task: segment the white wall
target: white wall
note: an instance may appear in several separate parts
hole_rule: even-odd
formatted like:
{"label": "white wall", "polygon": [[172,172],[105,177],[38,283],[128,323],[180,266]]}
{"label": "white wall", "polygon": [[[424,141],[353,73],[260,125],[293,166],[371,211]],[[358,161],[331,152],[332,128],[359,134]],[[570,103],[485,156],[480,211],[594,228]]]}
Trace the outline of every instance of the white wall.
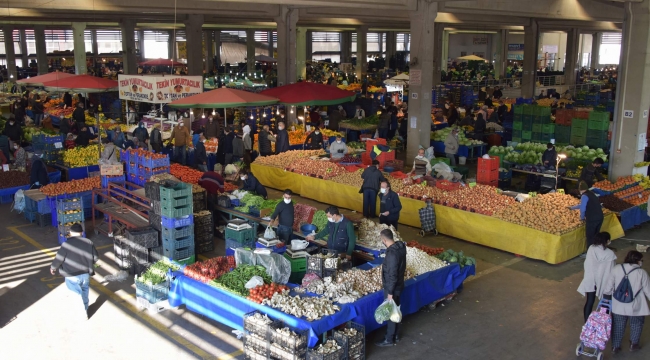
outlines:
{"label": "white wall", "polygon": [[565,61],[566,50],[567,34],[564,32],[546,32],[541,34],[540,42],[538,51],[540,55],[544,54],[543,52],[543,48],[545,45],[550,46],[558,46],[558,52],[556,55],[556,59],[555,64],[552,70],[558,71],[562,71],[564,67]]}
{"label": "white wall", "polygon": [[[483,56],[488,60],[492,58],[491,49],[491,38],[490,34],[486,34],[478,33],[474,34],[468,33],[464,33],[460,34],[449,34],[449,48],[448,55],[452,60],[460,57],[462,52],[466,52],[466,55],[471,55],[475,52],[483,53]],[[486,45],[474,45],[473,43],[475,35],[477,37],[486,37],[488,40]]]}

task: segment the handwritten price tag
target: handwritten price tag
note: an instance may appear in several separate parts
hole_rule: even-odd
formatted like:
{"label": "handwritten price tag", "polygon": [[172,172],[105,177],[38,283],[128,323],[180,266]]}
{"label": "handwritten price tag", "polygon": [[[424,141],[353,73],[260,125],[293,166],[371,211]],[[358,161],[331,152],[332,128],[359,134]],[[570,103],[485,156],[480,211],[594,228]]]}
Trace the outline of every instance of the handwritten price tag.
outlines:
{"label": "handwritten price tag", "polygon": [[55,148],[59,149],[63,148],[63,146],[61,142],[57,142],[55,143],[54,144]]}

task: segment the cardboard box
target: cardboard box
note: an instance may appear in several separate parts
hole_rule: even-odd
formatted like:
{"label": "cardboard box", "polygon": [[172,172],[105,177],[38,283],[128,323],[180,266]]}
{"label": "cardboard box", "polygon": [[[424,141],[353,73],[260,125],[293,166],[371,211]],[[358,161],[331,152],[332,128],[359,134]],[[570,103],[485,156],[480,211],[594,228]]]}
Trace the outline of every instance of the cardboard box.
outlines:
{"label": "cardboard box", "polygon": [[105,176],[118,175],[123,175],[123,173],[124,169],[122,164],[117,164],[119,165],[101,165],[100,168],[100,174]]}

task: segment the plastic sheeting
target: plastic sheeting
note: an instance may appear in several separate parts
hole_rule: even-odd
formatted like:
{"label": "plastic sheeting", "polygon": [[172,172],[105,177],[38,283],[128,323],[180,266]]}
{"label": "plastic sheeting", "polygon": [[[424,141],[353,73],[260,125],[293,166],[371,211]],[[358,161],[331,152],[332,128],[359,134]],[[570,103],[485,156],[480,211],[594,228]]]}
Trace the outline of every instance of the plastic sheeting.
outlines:
{"label": "plastic sheeting", "polygon": [[237,248],[235,251],[235,258],[237,266],[241,264],[252,265],[260,265],[265,267],[268,275],[272,278],[273,282],[281,284],[286,284],[288,281],[291,274],[291,263],[282,255],[276,253],[272,253],[269,255],[261,254],[257,254],[252,251],[241,248]]}

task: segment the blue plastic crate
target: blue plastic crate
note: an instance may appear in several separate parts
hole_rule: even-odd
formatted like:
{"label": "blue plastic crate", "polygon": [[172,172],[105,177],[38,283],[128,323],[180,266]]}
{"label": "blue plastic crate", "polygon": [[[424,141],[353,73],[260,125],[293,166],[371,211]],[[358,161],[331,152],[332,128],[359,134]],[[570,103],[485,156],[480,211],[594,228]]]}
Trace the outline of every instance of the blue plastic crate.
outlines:
{"label": "blue plastic crate", "polygon": [[180,239],[194,234],[194,225],[183,226],[185,227],[176,228],[172,228],[162,227],[161,234],[163,238],[172,239]]}
{"label": "blue plastic crate", "polygon": [[139,160],[139,165],[141,165],[145,167],[150,169],[152,168],[165,167],[169,167],[170,165],[170,160],[168,156],[164,158],[158,159],[148,159],[143,156],[140,156],[138,160]]}
{"label": "blue plastic crate", "polygon": [[232,199],[230,200],[231,202],[231,207],[235,207],[240,206],[240,200],[238,199]]}
{"label": "blue plastic crate", "polygon": [[54,144],[58,142],[59,142],[63,143],[65,140],[63,135],[57,135],[53,136],[45,136],[44,140],[45,144]]}
{"label": "blue plastic crate", "polygon": [[88,166],[73,168],[68,169],[67,178],[68,181],[88,178],[90,175],[90,173],[97,172],[101,171],[100,170],[98,165],[90,165],[92,166]]}
{"label": "blue plastic crate", "polygon": [[133,163],[129,163],[127,166],[127,172],[130,176],[132,174],[134,175],[138,175],[138,165]]}
{"label": "blue plastic crate", "polygon": [[164,249],[171,250],[181,249],[187,247],[194,246],[194,235],[192,235],[185,237],[177,239],[163,237],[163,241],[162,244]]}
{"label": "blue plastic crate", "polygon": [[37,205],[36,211],[40,214],[47,214],[51,213],[51,208],[50,203],[47,198],[45,198],[38,201],[36,207]]}
{"label": "blue plastic crate", "polygon": [[26,219],[31,223],[35,221],[37,213],[33,211],[24,211],[23,214],[25,218]]}
{"label": "blue plastic crate", "polygon": [[38,208],[38,204],[37,201],[33,200],[30,198],[26,196],[24,197],[25,201],[25,206],[24,211],[27,212],[36,212]]}
{"label": "blue plastic crate", "polygon": [[168,298],[169,288],[169,280],[165,280],[164,282],[154,285],[150,285],[136,280],[135,282],[136,288],[136,296],[147,300],[152,304],[169,299]]}
{"label": "blue plastic crate", "polygon": [[172,260],[176,260],[185,259],[191,256],[195,256],[194,245],[181,249],[168,249],[163,246],[163,256],[168,258]]}
{"label": "blue plastic crate", "polygon": [[124,150],[120,149],[120,161],[123,163],[128,163],[130,158],[130,154],[128,150]]}
{"label": "blue plastic crate", "polygon": [[55,183],[59,183],[61,179],[61,171],[57,171],[59,170],[55,171],[50,173],[48,173],[49,181],[51,184]]}
{"label": "blue plastic crate", "polygon": [[161,223],[163,227],[172,228],[178,228],[186,226],[193,225],[194,224],[194,220],[193,214],[192,214],[178,218],[171,218],[161,215]]}
{"label": "blue plastic crate", "polygon": [[228,239],[227,237],[226,242],[226,249],[246,248],[255,249],[255,244],[256,240],[254,239],[249,239],[242,242],[232,239]]}
{"label": "blue plastic crate", "polygon": [[286,246],[279,247],[279,248],[275,246],[269,247],[263,246],[265,245],[258,243],[260,242],[255,242],[255,247],[257,248],[264,249],[268,249],[275,253],[280,254],[284,254],[286,251]]}
{"label": "blue plastic crate", "polygon": [[108,188],[109,184],[110,183],[114,183],[124,185],[124,184],[126,180],[125,175],[120,175],[122,176],[101,176],[101,184],[102,188]]}

